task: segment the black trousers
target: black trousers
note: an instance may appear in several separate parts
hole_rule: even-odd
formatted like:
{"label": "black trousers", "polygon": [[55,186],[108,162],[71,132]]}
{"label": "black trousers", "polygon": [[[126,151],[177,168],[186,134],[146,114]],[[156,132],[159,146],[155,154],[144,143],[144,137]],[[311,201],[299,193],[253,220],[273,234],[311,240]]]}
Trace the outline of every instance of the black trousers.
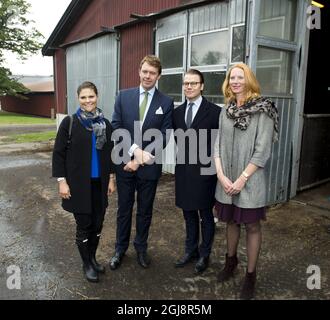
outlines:
{"label": "black trousers", "polygon": [[[209,209],[205,209],[190,211],[183,211],[186,227],[186,231],[185,252],[190,254],[194,252],[199,252],[201,257],[207,257],[210,255],[214,237],[215,229],[215,225],[213,213],[211,208],[207,208]],[[200,232],[200,225],[201,227],[201,232],[202,240],[199,246]]]}
{"label": "black trousers", "polygon": [[117,218],[116,243],[115,248],[116,252],[125,253],[129,245],[132,221],[132,213],[135,200],[135,190],[137,193],[137,203],[136,226],[136,234],[134,242],[134,247],[137,252],[146,252],[147,248],[147,241],[152,218],[153,205],[157,187],[158,180],[144,180],[139,178],[135,175],[131,177],[123,177],[117,174],[118,205]]}
{"label": "black trousers", "polygon": [[86,214],[74,213],[75,221],[76,219],[76,240],[81,241],[87,239],[93,235],[100,234],[102,229],[105,214],[105,210],[102,206],[101,182],[100,179],[91,179],[91,187],[92,207],[92,211],[90,214]]}

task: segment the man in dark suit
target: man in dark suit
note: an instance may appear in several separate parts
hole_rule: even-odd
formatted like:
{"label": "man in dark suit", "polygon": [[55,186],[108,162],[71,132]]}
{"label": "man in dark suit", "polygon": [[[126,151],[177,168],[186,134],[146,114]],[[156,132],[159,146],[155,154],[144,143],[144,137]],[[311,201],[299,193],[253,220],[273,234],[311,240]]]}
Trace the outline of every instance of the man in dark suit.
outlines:
{"label": "man in dark suit", "polygon": [[[137,261],[144,269],[150,265],[150,258],[147,254],[147,240],[152,217],[153,204],[157,186],[162,170],[161,161],[155,161],[158,153],[158,160],[162,149],[166,144],[166,129],[172,129],[172,112],[174,107],[172,99],[158,91],[155,86],[161,75],[162,68],[159,58],[148,54],[141,62],[139,71],[140,83],[139,87],[120,91],[116,99],[112,121],[114,131],[125,128],[126,132],[122,132],[123,144],[127,148],[122,151],[128,157],[128,161],[117,165],[116,173],[118,196],[117,228],[116,237],[115,254],[110,261],[110,267],[113,271],[118,268],[129,245],[130,238],[133,206],[135,201],[135,192],[137,192],[136,234],[134,242],[134,246],[137,253]],[[158,134],[150,141],[141,137],[150,129],[157,129]],[[149,148],[153,144],[159,151]]]}
{"label": "man in dark suit", "polygon": [[[217,180],[215,170],[209,170],[213,161],[213,147],[216,131],[213,132],[213,139],[211,139],[211,129],[217,130],[221,108],[214,104],[208,101],[201,95],[204,88],[204,76],[199,70],[191,69],[184,75],[183,87],[186,98],[185,102],[174,110],[173,115],[173,129],[177,130],[175,134],[175,140],[177,144],[177,162],[175,170],[175,185],[176,205],[182,209],[185,221],[186,229],[185,254],[175,262],[175,267],[183,267],[196,258],[195,273],[202,273],[208,266],[209,258],[213,241],[215,228],[214,219],[212,210],[214,203],[214,198],[216,183]],[[189,133],[197,136],[197,140],[185,138],[184,140],[179,139],[180,132],[185,134]],[[200,159],[201,156],[207,157],[210,163],[206,163],[205,159]],[[193,157],[190,158],[189,155],[195,155],[198,159],[194,161]],[[200,224],[201,226],[201,243],[199,243],[200,235]],[[179,163],[179,159],[183,159],[182,163]],[[200,138],[204,134],[204,140]]]}

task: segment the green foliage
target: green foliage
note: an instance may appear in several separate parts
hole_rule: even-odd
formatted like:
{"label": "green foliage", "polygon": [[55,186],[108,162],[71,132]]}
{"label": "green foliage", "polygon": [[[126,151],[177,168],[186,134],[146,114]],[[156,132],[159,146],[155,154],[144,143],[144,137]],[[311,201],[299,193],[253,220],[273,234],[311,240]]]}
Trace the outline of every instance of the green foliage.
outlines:
{"label": "green foliage", "polygon": [[28,13],[29,6],[30,6],[26,0],[1,0],[0,5],[0,96],[7,94],[19,96],[19,94],[28,91],[25,87],[17,82],[16,79],[12,77],[10,70],[4,67],[4,55],[5,51],[15,54],[21,59],[24,60],[28,58],[28,56],[36,52],[41,49],[42,45],[40,41],[43,35],[33,27],[31,25],[34,21],[29,21],[26,16]]}
{"label": "green foliage", "polygon": [[20,95],[21,93],[28,92],[28,89],[18,82],[16,80],[12,75],[12,74],[9,69],[2,67],[1,66],[1,61],[0,64],[0,96],[3,96],[7,94],[13,96],[24,97]]}

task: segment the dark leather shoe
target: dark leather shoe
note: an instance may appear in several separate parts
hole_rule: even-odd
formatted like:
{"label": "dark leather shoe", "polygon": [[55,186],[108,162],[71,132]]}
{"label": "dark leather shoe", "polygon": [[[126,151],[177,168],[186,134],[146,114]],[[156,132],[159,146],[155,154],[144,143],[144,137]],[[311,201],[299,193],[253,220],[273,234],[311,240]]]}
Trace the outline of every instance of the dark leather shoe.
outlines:
{"label": "dark leather shoe", "polygon": [[112,270],[116,270],[121,264],[124,254],[125,253],[122,253],[116,252],[114,256],[111,259],[109,263],[110,269]]}
{"label": "dark leather shoe", "polygon": [[195,273],[197,274],[201,273],[207,269],[209,261],[209,257],[200,257],[195,266]]}
{"label": "dark leather shoe", "polygon": [[137,252],[137,260],[140,266],[144,268],[148,268],[151,262],[151,261],[146,252]]}
{"label": "dark leather shoe", "polygon": [[199,256],[198,252],[193,252],[195,253],[185,253],[184,256],[183,256],[175,262],[175,268],[179,268],[183,267],[187,264],[195,259],[197,259]]}

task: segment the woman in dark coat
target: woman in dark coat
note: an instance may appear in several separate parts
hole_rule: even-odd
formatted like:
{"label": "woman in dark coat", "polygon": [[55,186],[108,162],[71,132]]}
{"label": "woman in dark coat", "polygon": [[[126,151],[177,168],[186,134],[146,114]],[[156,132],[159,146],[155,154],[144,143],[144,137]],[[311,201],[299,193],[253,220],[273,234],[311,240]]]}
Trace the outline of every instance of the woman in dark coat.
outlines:
{"label": "woman in dark coat", "polygon": [[105,268],[96,262],[95,256],[101,233],[105,212],[108,205],[108,195],[115,191],[114,168],[111,159],[113,144],[111,140],[112,129],[109,121],[105,119],[101,111],[97,106],[98,92],[96,86],[90,82],[84,82],[77,89],[79,104],[77,111],[72,117],[68,116],[63,120],[59,128],[55,142],[52,163],[53,177],[56,177],[59,185],[59,193],[62,199],[62,209],[73,213],[76,223],[76,241],[83,263],[84,274],[89,282],[99,282],[99,273],[105,273]]}

